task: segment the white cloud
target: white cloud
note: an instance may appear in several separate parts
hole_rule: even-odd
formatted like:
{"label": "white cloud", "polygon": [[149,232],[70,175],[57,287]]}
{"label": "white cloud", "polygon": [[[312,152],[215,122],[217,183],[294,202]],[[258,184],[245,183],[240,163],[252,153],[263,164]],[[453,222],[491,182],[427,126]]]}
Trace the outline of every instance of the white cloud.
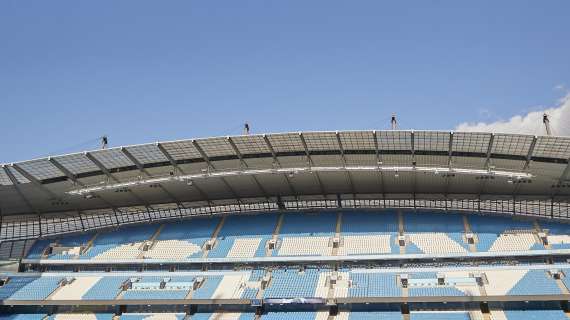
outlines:
{"label": "white cloud", "polygon": [[529,112],[523,115],[518,115],[506,120],[502,120],[488,123],[484,122],[472,123],[461,123],[454,129],[457,131],[482,132],[511,133],[545,135],[546,133],[542,120],[544,113],[548,114],[550,120],[550,124],[554,135],[559,136],[570,136],[570,93],[561,99],[558,106],[550,108],[542,108],[541,110]]}

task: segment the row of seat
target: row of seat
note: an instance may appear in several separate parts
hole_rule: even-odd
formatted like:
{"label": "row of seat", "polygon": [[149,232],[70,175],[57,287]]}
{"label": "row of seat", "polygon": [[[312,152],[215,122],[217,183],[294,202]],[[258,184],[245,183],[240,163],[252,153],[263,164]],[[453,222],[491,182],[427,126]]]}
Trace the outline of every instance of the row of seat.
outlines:
{"label": "row of seat", "polygon": [[[124,313],[120,316],[109,313],[61,313],[52,315],[42,314],[22,314],[0,315],[0,320],[252,320],[256,319],[265,320],[325,320],[329,319],[338,320],[403,320],[404,318],[400,311],[340,311],[336,316],[331,316],[325,311],[315,311],[311,312],[269,312],[259,316],[251,312],[230,312],[196,313],[190,316],[183,313]],[[409,320],[481,320],[485,319],[496,320],[566,320],[570,318],[561,310],[546,309],[528,310],[508,310],[492,309],[486,318],[480,310],[430,310],[420,311],[412,310],[409,315]]]}
{"label": "row of seat", "polygon": [[[38,240],[28,253],[28,258],[35,259],[40,258],[50,244],[55,243],[55,250],[48,255],[48,259],[89,259],[98,260],[151,259],[182,260],[206,256],[210,258],[241,258],[262,257],[271,251],[274,256],[310,256],[376,254],[397,254],[401,252],[420,254],[439,254],[454,253],[467,254],[472,251],[487,252],[503,252],[570,248],[570,225],[561,225],[544,222],[521,221],[503,217],[471,215],[432,213],[404,213],[401,231],[397,213],[391,212],[357,212],[344,212],[341,217],[335,212],[324,212],[316,214],[296,213],[284,214],[282,220],[274,213],[227,217],[223,223],[221,218],[199,218],[160,225],[129,226],[113,231],[89,234],[67,236],[52,240]],[[339,244],[337,252],[333,249],[333,240],[339,230]],[[270,248],[269,242],[278,229],[277,241],[274,248]],[[398,234],[404,233],[405,247],[400,250]],[[546,234],[549,245],[545,246],[539,236],[539,232]],[[471,242],[467,234],[472,234]],[[340,230],[336,229],[339,221]]]}
{"label": "row of seat", "polygon": [[[8,278],[5,284],[0,287],[0,297],[5,300],[101,300],[132,299],[210,299],[301,298],[316,297],[320,298],[373,297],[428,296],[465,296],[482,295],[493,296],[516,295],[557,295],[567,293],[570,286],[570,268],[554,275],[552,270],[506,269],[488,269],[467,272],[463,271],[422,272],[402,273],[344,269],[337,272],[327,269],[308,268],[304,270],[281,268],[283,269],[226,272],[222,274],[201,274],[186,276],[161,277],[148,275],[133,278],[126,276],[76,274],[66,277],[48,275],[39,277],[16,276]],[[562,277],[560,283],[555,279],[555,275]],[[263,295],[259,295],[263,286]]]}

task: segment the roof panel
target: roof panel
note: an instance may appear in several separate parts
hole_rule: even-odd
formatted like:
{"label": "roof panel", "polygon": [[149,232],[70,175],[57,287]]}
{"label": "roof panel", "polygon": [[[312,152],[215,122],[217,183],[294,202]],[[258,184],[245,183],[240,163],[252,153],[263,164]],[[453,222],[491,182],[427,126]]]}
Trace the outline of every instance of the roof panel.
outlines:
{"label": "roof panel", "polygon": [[98,171],[100,169],[96,165],[83,154],[71,154],[67,155],[53,158],[60,164],[72,173],[76,175],[77,174],[88,172]]}
{"label": "roof panel", "polygon": [[37,179],[40,180],[64,176],[64,173],[62,172],[50,162],[47,158],[42,158],[44,159],[40,159],[18,163],[17,164],[18,166],[31,175]]}
{"label": "roof panel", "polygon": [[293,152],[300,151],[304,152],[305,151],[298,133],[286,133],[282,134],[272,134],[267,136],[275,152]]}
{"label": "roof panel", "polygon": [[120,149],[114,148],[116,149],[109,149],[97,151],[92,152],[91,155],[98,160],[102,165],[108,169],[131,166],[135,165],[130,161],[126,155],[124,155]]}
{"label": "roof panel", "polygon": [[377,133],[378,150],[411,150],[411,132],[407,131],[381,131]]}
{"label": "roof panel", "polygon": [[443,151],[448,151],[449,149],[450,132],[432,131],[418,131],[414,133],[414,146],[415,150]]}
{"label": "roof panel", "polygon": [[374,136],[372,131],[350,131],[346,132],[340,132],[340,139],[344,150],[375,150],[375,145]]}
{"label": "roof panel", "polygon": [[308,132],[303,134],[303,136],[307,145],[307,147],[310,151],[315,150],[319,151],[324,150],[340,150],[337,138],[335,132]]}
{"label": "roof panel", "polygon": [[238,149],[242,154],[263,154],[271,152],[268,147],[262,135],[244,135],[242,136],[236,136],[232,137],[232,140]]}
{"label": "roof panel", "polygon": [[552,137],[542,136],[544,137],[538,137],[533,153],[533,156],[539,157],[543,157],[563,159],[570,159],[570,138]]}
{"label": "roof panel", "polygon": [[491,153],[496,154],[518,155],[525,156],[527,155],[533,139],[533,136],[516,135],[508,134],[497,134],[494,139]]}
{"label": "roof panel", "polygon": [[146,144],[144,145],[140,145],[126,148],[140,163],[144,164],[151,163],[164,162],[168,162],[168,160],[160,150],[156,144]]}
{"label": "roof panel", "polygon": [[29,180],[17,171],[17,170],[10,166],[5,167],[7,168],[17,181],[17,182],[22,184],[31,182]]}
{"label": "roof panel", "polygon": [[190,140],[183,141],[179,141],[160,143],[173,159],[178,160],[191,159],[202,158],[202,157],[196,148],[195,148]]}
{"label": "roof panel", "polygon": [[453,152],[460,152],[483,153],[487,153],[487,151],[492,134],[490,133],[476,133],[458,132],[453,133],[453,139],[452,148]]}
{"label": "roof panel", "polygon": [[223,137],[218,137],[216,138],[201,139],[195,140],[198,144],[206,154],[209,157],[225,156],[230,155],[236,155],[232,147],[227,138]]}
{"label": "roof panel", "polygon": [[6,173],[4,169],[4,167],[0,167],[0,185],[12,185],[12,183],[10,179]]}

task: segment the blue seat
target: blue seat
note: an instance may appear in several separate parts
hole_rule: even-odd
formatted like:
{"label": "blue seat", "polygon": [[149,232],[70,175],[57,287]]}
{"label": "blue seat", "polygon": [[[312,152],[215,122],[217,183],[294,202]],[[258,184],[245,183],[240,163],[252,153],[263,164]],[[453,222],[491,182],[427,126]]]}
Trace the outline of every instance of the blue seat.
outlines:
{"label": "blue seat", "polygon": [[503,310],[508,320],[566,320],[568,319],[562,310]]}
{"label": "blue seat", "polygon": [[205,281],[202,285],[201,287],[194,291],[193,295],[192,296],[193,299],[209,299],[212,297],[221,281],[223,278],[223,276],[207,276],[206,278],[205,276]]}
{"label": "blue seat", "polygon": [[530,270],[517,284],[516,283],[506,295],[551,295],[562,294],[561,290],[553,279],[547,276],[544,270]]}
{"label": "blue seat", "polygon": [[357,311],[349,313],[348,320],[401,320],[403,319],[402,315],[400,311]]}
{"label": "blue seat", "polygon": [[348,289],[348,297],[399,297],[402,295],[402,291],[397,282],[396,274],[384,273],[350,273],[350,278],[353,282],[353,286]]}
{"label": "blue seat", "polygon": [[279,269],[272,272],[272,279],[268,288],[264,292],[264,298],[303,298],[314,297],[320,272],[315,269],[306,269],[304,272],[300,273],[295,269]]}
{"label": "blue seat", "polygon": [[38,279],[39,277],[35,276],[25,277],[21,277],[10,277],[7,283],[0,287],[0,300],[8,299],[16,292],[21,289],[25,286]]}
{"label": "blue seat", "polygon": [[465,311],[459,312],[416,312],[412,311],[410,314],[410,320],[469,320],[471,319],[468,312],[463,312]]}
{"label": "blue seat", "polygon": [[101,279],[96,283],[82,296],[82,300],[114,300],[121,290],[121,285],[128,279],[123,277],[114,277],[109,276]]}
{"label": "blue seat", "polygon": [[6,314],[4,315],[0,315],[0,320],[41,320],[43,319],[48,315],[44,314]]}
{"label": "blue seat", "polygon": [[48,277],[40,277],[26,284],[22,287],[10,295],[9,299],[18,300],[43,300],[49,296],[59,285],[59,284],[63,278],[50,276]]}

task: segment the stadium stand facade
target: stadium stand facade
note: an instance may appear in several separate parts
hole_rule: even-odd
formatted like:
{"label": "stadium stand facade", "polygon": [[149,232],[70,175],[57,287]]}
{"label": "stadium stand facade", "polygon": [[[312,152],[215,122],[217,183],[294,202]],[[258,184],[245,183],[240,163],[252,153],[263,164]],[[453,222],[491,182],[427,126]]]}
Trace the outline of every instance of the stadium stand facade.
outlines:
{"label": "stadium stand facade", "polygon": [[570,160],[570,138],[429,131],[346,131],[250,135],[166,142],[93,151],[2,165],[0,172],[0,319],[170,319],[247,320],[270,319],[351,320],[370,319],[437,320],[570,319]]}

